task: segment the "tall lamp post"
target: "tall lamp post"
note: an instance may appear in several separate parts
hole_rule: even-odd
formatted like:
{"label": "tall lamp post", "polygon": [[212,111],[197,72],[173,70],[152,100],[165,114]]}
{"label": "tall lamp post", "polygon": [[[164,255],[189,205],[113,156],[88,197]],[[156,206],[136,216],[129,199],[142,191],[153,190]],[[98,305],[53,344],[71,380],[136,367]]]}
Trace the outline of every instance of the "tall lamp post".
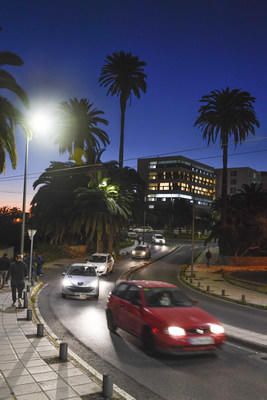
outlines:
{"label": "tall lamp post", "polygon": [[33,229],[28,229],[28,234],[31,242],[30,253],[29,273],[29,281],[30,287],[32,284],[32,275],[33,253],[33,247],[34,235],[36,234],[37,230]]}
{"label": "tall lamp post", "polygon": [[25,158],[24,167],[24,174],[23,193],[22,216],[21,240],[20,247],[20,253],[24,255],[25,228],[26,222],[26,208],[27,186],[28,163],[29,151],[29,143],[32,137],[32,132],[37,132],[46,134],[50,130],[53,123],[53,119],[51,113],[47,114],[42,111],[38,111],[34,110],[36,111],[29,113],[31,114],[27,116],[27,120],[24,121],[25,125],[26,139]]}
{"label": "tall lamp post", "polygon": [[25,234],[26,214],[26,204],[27,184],[28,163],[29,145],[30,135],[26,133],[26,143],[25,152],[24,171],[24,175],[23,192],[23,196],[22,215],[22,222],[21,235],[20,254],[24,255],[24,246]]}

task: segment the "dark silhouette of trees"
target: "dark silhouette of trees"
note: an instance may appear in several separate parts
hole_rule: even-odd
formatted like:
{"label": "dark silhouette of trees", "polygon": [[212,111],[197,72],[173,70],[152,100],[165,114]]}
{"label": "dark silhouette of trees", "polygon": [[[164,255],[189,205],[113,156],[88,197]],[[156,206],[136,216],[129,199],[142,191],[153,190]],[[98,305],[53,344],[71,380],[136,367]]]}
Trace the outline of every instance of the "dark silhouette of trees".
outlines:
{"label": "dark silhouette of trees", "polygon": [[[5,170],[6,162],[6,154],[8,154],[13,168],[16,168],[17,158],[15,140],[15,129],[17,125],[21,125],[26,132],[26,127],[20,110],[13,105],[9,99],[1,95],[0,98],[0,173]],[[25,92],[18,84],[13,76],[2,67],[5,66],[19,66],[23,65],[22,59],[16,54],[9,52],[0,52],[0,89],[4,89],[16,95],[26,107],[28,104],[28,99]]]}
{"label": "dark silhouette of trees", "polygon": [[[213,90],[207,95],[202,96],[200,100],[201,106],[199,109],[199,114],[195,122],[195,126],[199,127],[203,134],[203,138],[210,142],[214,143],[219,139],[223,154],[222,195],[221,193],[222,201],[221,218],[223,227],[225,225],[227,216],[227,177],[228,155],[228,147],[231,137],[235,145],[244,142],[249,134],[255,134],[255,128],[260,126],[256,116],[254,106],[255,98],[245,91],[238,89],[233,89],[227,88],[222,90]],[[223,253],[223,242],[221,242],[220,248]]]}
{"label": "dark silhouette of trees", "polygon": [[86,99],[79,100],[75,98],[68,101],[70,102],[64,102],[60,105],[58,115],[60,122],[60,124],[55,141],[59,146],[59,152],[62,153],[68,152],[70,158],[77,163],[83,163],[83,159],[87,163],[94,163],[99,160],[101,154],[106,145],[110,143],[108,135],[103,129],[99,128],[99,125],[108,125],[108,121],[102,117],[104,112],[94,107],[93,103],[91,103]]}

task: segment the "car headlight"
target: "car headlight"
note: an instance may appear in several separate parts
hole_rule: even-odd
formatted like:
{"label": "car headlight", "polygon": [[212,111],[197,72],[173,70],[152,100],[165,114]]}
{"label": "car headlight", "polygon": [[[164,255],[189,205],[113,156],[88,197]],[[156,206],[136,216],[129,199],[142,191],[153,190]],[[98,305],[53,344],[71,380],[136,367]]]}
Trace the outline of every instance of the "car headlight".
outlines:
{"label": "car headlight", "polygon": [[179,337],[187,335],[186,334],[186,333],[184,329],[180,327],[176,326],[169,326],[167,329],[167,333],[171,336]]}
{"label": "car headlight", "polygon": [[223,326],[222,325],[214,324],[210,323],[212,324],[209,324],[210,329],[211,333],[216,334],[223,334],[225,331]]}
{"label": "car headlight", "polygon": [[96,268],[100,271],[102,271],[107,267],[104,265],[100,265]]}
{"label": "car headlight", "polygon": [[136,251],[134,249],[132,252],[132,255],[135,255],[136,253]]}
{"label": "car headlight", "polygon": [[145,256],[143,255],[146,255],[146,253],[147,252],[143,251],[142,250],[141,255]]}
{"label": "car headlight", "polygon": [[62,282],[63,287],[73,286],[71,285],[73,285],[70,279],[66,277],[65,277]]}

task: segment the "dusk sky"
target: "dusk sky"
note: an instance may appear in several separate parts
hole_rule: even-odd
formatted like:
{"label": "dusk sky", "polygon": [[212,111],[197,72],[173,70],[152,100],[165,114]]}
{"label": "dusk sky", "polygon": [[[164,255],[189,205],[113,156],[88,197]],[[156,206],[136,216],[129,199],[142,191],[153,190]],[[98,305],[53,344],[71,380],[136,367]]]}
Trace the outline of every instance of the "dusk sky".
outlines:
{"label": "dusk sky", "polygon": [[[19,68],[7,68],[28,93],[33,107],[37,104],[52,105],[73,97],[89,99],[99,109],[103,110],[109,122],[107,129],[111,142],[103,156],[104,161],[118,158],[120,112],[118,98],[106,96],[106,90],[98,85],[99,73],[107,55],[120,50],[129,51],[147,63],[147,92],[139,100],[134,97],[126,113],[125,144],[125,165],[136,167],[137,157],[180,154],[218,168],[222,166],[220,144],[207,146],[198,129],[193,126],[196,118],[201,96],[213,90],[228,87],[247,90],[256,98],[255,109],[261,125],[256,136],[250,136],[247,142],[236,148],[229,148],[229,167],[249,166],[258,170],[267,170],[267,2],[263,0],[188,0],[184,1],[158,0],[53,0],[17,0],[2,1],[0,25],[4,29],[0,34],[0,49],[15,52],[23,58],[25,65]],[[22,194],[25,138],[19,130],[17,134],[18,158],[18,169],[12,170],[8,159],[6,172],[0,176],[0,205],[22,207]],[[33,195],[32,184],[52,160],[67,160],[67,155],[59,156],[52,134],[45,137],[34,137],[30,144],[28,189],[27,204],[31,201]]]}

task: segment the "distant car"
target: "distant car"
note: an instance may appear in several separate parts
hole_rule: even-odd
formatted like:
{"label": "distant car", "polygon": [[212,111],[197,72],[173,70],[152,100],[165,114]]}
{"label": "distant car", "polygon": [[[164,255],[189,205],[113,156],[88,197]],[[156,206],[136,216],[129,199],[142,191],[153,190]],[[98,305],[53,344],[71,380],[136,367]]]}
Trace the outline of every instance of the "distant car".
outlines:
{"label": "distant car", "polygon": [[120,281],[109,296],[106,310],[106,314],[108,329],[113,332],[120,328],[140,338],[145,351],[151,354],[158,350],[162,352],[178,354],[178,353],[203,352],[213,351],[219,347],[224,343],[225,339],[224,327],[219,321],[205,311],[198,307],[174,285],[165,282],[155,281]]}
{"label": "distant car", "polygon": [[93,253],[87,260],[87,264],[96,268],[97,273],[99,276],[104,275],[108,275],[106,274],[113,272],[114,260],[113,256],[109,253]]}
{"label": "distant car", "polygon": [[133,249],[131,255],[132,253],[132,258],[141,259],[147,259],[151,258],[151,252],[149,246],[145,244],[142,244],[138,245]]}
{"label": "distant car", "polygon": [[65,298],[68,296],[72,297],[87,298],[93,297],[98,299],[99,295],[99,279],[97,275],[96,270],[94,267],[89,266],[85,263],[76,263],[70,265],[67,269],[65,273],[63,273],[64,277],[62,283],[62,297]]}
{"label": "distant car", "polygon": [[129,230],[127,234],[127,235],[129,238],[133,238],[133,239],[137,238],[137,232],[133,230]]}
{"label": "distant car", "polygon": [[165,244],[166,242],[166,241],[163,235],[161,234],[154,234],[152,237],[152,243],[155,244]]}
{"label": "distant car", "polygon": [[134,231],[138,233],[147,232],[152,232],[153,230],[154,229],[150,226],[140,226],[142,227],[137,227],[133,229]]}

